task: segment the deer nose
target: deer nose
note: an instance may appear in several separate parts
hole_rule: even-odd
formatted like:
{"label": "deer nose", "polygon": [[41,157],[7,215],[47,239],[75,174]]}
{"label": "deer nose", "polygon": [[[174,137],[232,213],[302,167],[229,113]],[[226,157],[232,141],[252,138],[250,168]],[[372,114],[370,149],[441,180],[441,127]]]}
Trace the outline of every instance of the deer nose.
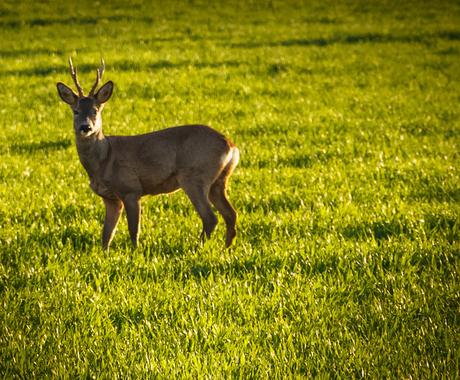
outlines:
{"label": "deer nose", "polygon": [[86,133],[90,131],[91,129],[89,125],[90,124],[82,124],[80,127],[80,132],[82,132]]}

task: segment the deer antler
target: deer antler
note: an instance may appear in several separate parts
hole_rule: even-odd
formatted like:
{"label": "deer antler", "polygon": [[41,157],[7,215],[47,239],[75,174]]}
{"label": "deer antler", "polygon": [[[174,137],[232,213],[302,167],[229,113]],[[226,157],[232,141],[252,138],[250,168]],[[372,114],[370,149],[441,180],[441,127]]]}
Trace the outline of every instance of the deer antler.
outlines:
{"label": "deer antler", "polygon": [[101,79],[105,69],[105,64],[103,59],[101,57],[101,63],[98,69],[97,70],[97,75],[96,80],[90,91],[88,96],[93,96],[96,89]]}
{"label": "deer antler", "polygon": [[74,68],[71,57],[69,57],[69,59],[70,73],[75,84],[77,88],[78,93],[80,97],[84,97],[84,93],[82,88],[78,81],[77,74],[77,70]]}

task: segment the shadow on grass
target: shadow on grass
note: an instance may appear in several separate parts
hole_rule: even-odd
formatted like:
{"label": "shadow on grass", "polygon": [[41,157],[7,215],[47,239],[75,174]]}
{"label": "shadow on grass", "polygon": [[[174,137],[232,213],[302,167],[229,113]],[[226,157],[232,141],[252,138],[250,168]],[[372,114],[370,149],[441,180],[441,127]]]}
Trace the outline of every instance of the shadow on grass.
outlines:
{"label": "shadow on grass", "polygon": [[[61,65],[49,65],[47,66],[41,66],[37,67],[27,68],[16,70],[9,70],[1,71],[0,74],[1,77],[10,76],[23,76],[28,77],[35,76],[44,77],[55,73],[62,72],[63,75],[68,73],[68,69],[67,66]],[[79,72],[87,73],[95,70],[96,64],[77,64]],[[67,62],[64,58],[62,62]]]}
{"label": "shadow on grass", "polygon": [[44,152],[55,151],[63,149],[67,149],[71,144],[70,140],[59,140],[57,141],[44,141],[29,143],[14,143],[11,147],[11,152],[15,154],[31,154],[40,152]]}
{"label": "shadow on grass", "polygon": [[247,167],[268,168],[275,166],[278,168],[282,167],[299,168],[309,168],[317,164],[323,165],[335,159],[343,159],[344,155],[332,151],[320,152],[319,151],[311,154],[296,154],[288,156],[289,157],[268,160],[262,159],[258,161],[254,162],[244,163],[242,167]]}
{"label": "shadow on grass", "polygon": [[[59,229],[45,232],[39,232],[32,228],[30,235],[22,239],[15,239],[9,242],[0,239],[3,251],[0,256],[1,264],[16,267],[18,261],[22,261],[32,257],[41,256],[42,265],[46,265],[48,258],[48,252],[65,249],[65,247],[71,247],[73,252],[83,253],[90,252],[94,247],[98,245],[97,237],[91,234],[72,226],[67,226]],[[21,256],[16,254],[21,251]]]}
{"label": "shadow on grass", "polygon": [[[121,71],[153,71],[167,69],[175,69],[191,67],[198,69],[232,67],[238,67],[245,64],[245,62],[231,60],[216,62],[202,62],[182,61],[174,62],[166,60],[161,60],[144,64],[140,64],[136,61],[118,61],[109,65],[110,69]],[[62,73],[62,75],[67,75],[68,71],[67,66],[61,65],[51,65],[47,66],[20,69],[18,70],[5,70],[0,72],[0,77],[13,76],[26,76],[24,77],[37,76],[44,77],[56,73]],[[84,63],[80,64],[75,64],[81,73],[93,72],[97,66],[97,64],[88,64]]]}
{"label": "shadow on grass", "polygon": [[387,240],[391,238],[403,238],[413,239],[420,235],[422,229],[427,236],[439,235],[443,236],[445,240],[451,243],[458,240],[459,223],[458,218],[451,215],[435,214],[425,214],[423,220],[415,223],[406,222],[402,220],[380,221],[372,223],[363,223],[356,225],[350,225],[344,228],[342,232],[342,236],[349,239],[367,239],[372,238],[378,241]]}
{"label": "shadow on grass", "polygon": [[78,17],[56,18],[36,18],[23,20],[19,19],[14,19],[2,21],[0,23],[0,27],[4,28],[15,29],[23,27],[36,27],[60,25],[69,25],[82,26],[95,25],[99,23],[114,22],[125,22],[144,23],[149,24],[153,23],[153,18],[147,16],[137,17],[126,15],[111,15],[113,16],[101,17]]}
{"label": "shadow on grass", "polygon": [[66,227],[60,234],[60,236],[56,236],[56,238],[60,239],[64,245],[68,245],[72,246],[74,250],[86,252],[90,250],[99,245],[99,241],[91,234],[77,228],[73,227]]}
{"label": "shadow on grass", "polygon": [[245,258],[236,258],[230,262],[218,262],[202,261],[192,263],[187,270],[177,273],[176,278],[194,278],[198,280],[207,279],[212,274],[215,276],[226,276],[240,279],[257,274],[260,279],[266,279],[268,283],[272,278],[272,273],[280,273],[286,271],[291,272],[294,270],[299,271],[305,275],[312,277],[326,273],[335,273],[341,270],[340,267],[341,258],[335,255],[320,257],[315,257],[310,260],[301,259],[296,255],[287,255],[289,256],[277,257],[270,256],[260,257],[252,256]]}
{"label": "shadow on grass", "polygon": [[397,237],[402,235],[406,235],[410,236],[410,232],[409,228],[399,221],[395,220],[391,221],[381,221],[370,223],[363,223],[356,225],[350,225],[344,228],[341,235],[348,239],[365,239],[372,238],[378,241],[387,239],[391,237]]}
{"label": "shadow on grass", "polygon": [[221,61],[217,62],[202,62],[182,61],[174,62],[167,60],[160,60],[158,61],[152,62],[144,64],[140,64],[134,61],[118,61],[113,64],[114,69],[123,71],[138,70],[151,70],[172,69],[189,67],[193,67],[199,69],[210,68],[233,67],[237,67],[243,64],[243,62],[234,60]]}
{"label": "shadow on grass", "polygon": [[368,33],[352,35],[346,35],[328,38],[304,39],[306,38],[295,39],[291,39],[276,41],[258,41],[233,43],[229,45],[234,48],[249,48],[272,47],[324,47],[336,44],[348,44],[373,43],[427,43],[430,38],[438,38],[452,41],[456,41],[460,40],[460,31],[442,31],[435,34],[405,35],[396,35],[377,33]]}
{"label": "shadow on grass", "polygon": [[66,52],[64,50],[52,49],[39,48],[35,49],[0,49],[0,55],[4,58],[13,58],[26,57],[40,55],[49,55],[53,54],[58,55],[62,55]]}
{"label": "shadow on grass", "polygon": [[460,203],[460,188],[455,188],[447,189],[446,187],[439,184],[434,184],[425,179],[419,181],[418,185],[414,187],[413,191],[409,194],[409,198],[415,201],[421,201],[436,202],[445,203],[443,202],[452,203]]}

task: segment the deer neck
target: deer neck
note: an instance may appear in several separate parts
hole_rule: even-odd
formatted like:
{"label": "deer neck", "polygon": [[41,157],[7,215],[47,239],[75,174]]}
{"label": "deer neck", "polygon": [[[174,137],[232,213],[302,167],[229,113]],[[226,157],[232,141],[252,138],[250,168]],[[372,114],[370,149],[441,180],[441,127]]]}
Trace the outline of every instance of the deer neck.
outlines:
{"label": "deer neck", "polygon": [[90,178],[97,178],[109,155],[110,151],[110,145],[108,140],[103,134],[102,130],[100,130],[87,138],[82,139],[77,134],[76,141],[77,149],[81,163],[87,172]]}

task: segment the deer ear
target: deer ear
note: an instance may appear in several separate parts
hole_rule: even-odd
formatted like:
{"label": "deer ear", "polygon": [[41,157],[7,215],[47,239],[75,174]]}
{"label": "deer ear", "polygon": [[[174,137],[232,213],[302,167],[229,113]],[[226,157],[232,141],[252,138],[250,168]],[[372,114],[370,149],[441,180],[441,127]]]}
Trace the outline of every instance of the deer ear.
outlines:
{"label": "deer ear", "polygon": [[78,95],[73,92],[73,90],[63,83],[62,82],[58,82],[57,84],[57,88],[59,95],[64,102],[72,106],[76,104],[78,100]]}
{"label": "deer ear", "polygon": [[101,104],[107,102],[111,96],[112,95],[113,87],[114,85],[112,81],[108,81],[99,89],[95,96],[96,100]]}

